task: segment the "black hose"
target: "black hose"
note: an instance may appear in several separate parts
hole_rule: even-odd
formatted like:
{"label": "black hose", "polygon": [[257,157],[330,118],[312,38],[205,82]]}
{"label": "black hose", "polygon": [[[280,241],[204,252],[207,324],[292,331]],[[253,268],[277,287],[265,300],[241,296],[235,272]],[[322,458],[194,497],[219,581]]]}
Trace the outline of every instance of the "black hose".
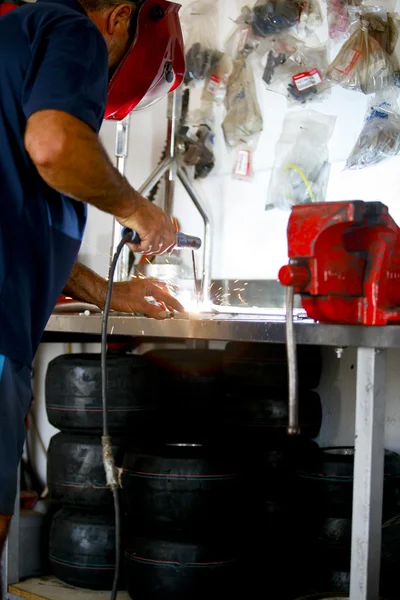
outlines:
{"label": "black hose", "polygon": [[[118,592],[119,575],[121,558],[121,516],[119,496],[119,488],[115,474],[115,465],[113,461],[108,424],[108,406],[107,393],[108,383],[107,360],[107,330],[112,294],[113,283],[116,266],[121,252],[125,244],[131,240],[131,233],[127,233],[121,240],[113,257],[109,271],[108,284],[105,303],[102,317],[101,348],[102,397],[103,417],[103,435],[102,442],[107,446],[108,454],[108,458],[111,463],[112,478],[111,489],[113,494],[115,518],[115,535],[116,557],[116,564],[112,590],[111,595],[111,600],[115,600]],[[105,464],[107,479],[108,477],[108,468]],[[103,457],[104,455],[104,445],[103,447]]]}

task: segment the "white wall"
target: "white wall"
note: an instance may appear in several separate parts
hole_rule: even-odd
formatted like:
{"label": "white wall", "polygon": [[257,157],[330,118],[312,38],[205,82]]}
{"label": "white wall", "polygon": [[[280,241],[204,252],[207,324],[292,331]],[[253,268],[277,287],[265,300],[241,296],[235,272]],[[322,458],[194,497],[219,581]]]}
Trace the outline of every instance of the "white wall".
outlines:
{"label": "white wall", "polygon": [[[232,179],[232,154],[225,149],[221,129],[217,130],[216,148],[218,163],[214,172],[206,179],[196,185],[210,211],[215,231],[212,276],[216,279],[276,279],[279,268],[287,262],[286,231],[288,213],[276,210],[266,212],[264,208],[275,154],[275,145],[279,138],[284,117],[288,110],[285,97],[266,91],[259,77],[257,85],[259,102],[263,113],[264,127],[254,158],[254,177],[252,183]],[[335,129],[329,144],[330,158],[332,163],[327,200],[361,199],[366,200],[381,200],[389,206],[392,215],[400,224],[399,177],[400,157],[380,166],[357,172],[344,172],[343,167],[363,124],[368,98],[360,94],[336,88],[328,99],[312,108],[337,117]],[[333,349],[326,349],[324,374],[320,389],[324,407],[324,419],[320,439],[321,444],[352,444],[354,434],[355,350],[346,350],[342,359],[338,360]],[[131,117],[131,134],[126,173],[133,186],[140,186],[157,164],[165,141],[166,125],[166,99],[155,106]],[[91,207],[88,224],[80,257],[83,262],[105,276],[108,270],[111,241],[112,218]],[[388,373],[387,431],[387,447],[400,451],[400,422],[398,364],[400,353],[390,351]],[[40,349],[35,365],[34,387],[36,400],[35,412],[45,446],[54,432],[48,425],[44,408],[43,385],[47,361],[56,354],[72,350],[65,345],[45,345]],[[179,218],[183,231],[202,236],[202,222],[188,197],[178,184],[176,190],[174,215]],[[232,30],[232,19],[236,18],[242,3],[231,0],[219,0],[221,28],[221,45]],[[114,156],[115,124],[105,122],[101,132],[101,137],[110,155]],[[40,447],[36,443],[36,460],[41,477],[45,480],[45,461]],[[183,7],[187,6],[189,0],[182,0]]]}

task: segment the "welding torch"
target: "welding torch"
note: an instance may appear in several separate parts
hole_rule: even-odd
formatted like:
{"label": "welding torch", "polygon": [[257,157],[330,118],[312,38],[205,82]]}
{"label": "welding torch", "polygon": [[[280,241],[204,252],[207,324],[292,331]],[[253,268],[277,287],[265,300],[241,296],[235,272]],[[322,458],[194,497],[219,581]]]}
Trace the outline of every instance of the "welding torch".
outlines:
{"label": "welding torch", "polygon": [[[189,248],[194,250],[201,249],[202,242],[200,238],[182,233],[177,231],[176,243],[174,247],[177,249]],[[128,243],[140,244],[141,240],[139,234],[134,230],[124,227],[122,231],[122,239],[126,236],[130,235],[130,239],[128,238]]]}

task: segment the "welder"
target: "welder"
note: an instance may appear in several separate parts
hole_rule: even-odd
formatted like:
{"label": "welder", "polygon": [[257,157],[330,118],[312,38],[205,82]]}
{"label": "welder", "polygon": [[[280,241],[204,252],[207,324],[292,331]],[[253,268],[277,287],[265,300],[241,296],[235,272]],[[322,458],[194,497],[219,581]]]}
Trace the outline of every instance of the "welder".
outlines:
{"label": "welder", "polygon": [[[111,83],[137,40],[137,21],[143,6],[148,0],[38,0],[34,3],[21,6],[0,17],[0,556],[3,549],[15,501],[17,471],[25,439],[25,419],[31,403],[31,366],[47,322],[61,293],[104,307],[107,282],[98,275],[76,261],[84,232],[88,204],[114,216],[120,224],[137,231],[141,241],[131,246],[134,252],[161,254],[172,249],[176,241],[176,232],[170,216],[137,192],[112,164],[98,136],[105,114]],[[140,312],[157,319],[165,318],[167,311],[180,311],[184,308],[169,292],[164,284],[149,280],[133,280],[115,283],[111,309],[122,312]],[[147,66],[140,62],[129,76],[130,86]],[[157,88],[153,86],[149,99],[134,97],[144,106],[157,100]],[[173,58],[165,72],[169,84],[173,79]],[[149,61],[154,40],[147,39]],[[120,101],[129,110],[134,105],[125,98]],[[152,14],[158,22],[164,14],[159,10]],[[171,91],[161,84],[159,96]]]}

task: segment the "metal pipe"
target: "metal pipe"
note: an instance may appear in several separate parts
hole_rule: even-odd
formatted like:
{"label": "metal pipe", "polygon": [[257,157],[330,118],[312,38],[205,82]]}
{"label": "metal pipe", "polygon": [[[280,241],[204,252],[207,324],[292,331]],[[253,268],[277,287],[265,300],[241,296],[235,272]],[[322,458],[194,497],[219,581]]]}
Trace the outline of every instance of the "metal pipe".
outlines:
{"label": "metal pipe", "polygon": [[183,167],[178,167],[177,173],[178,177],[184,188],[196,207],[204,222],[203,257],[202,277],[201,300],[204,301],[209,300],[211,283],[212,247],[212,230],[210,218],[202,200],[202,199],[192,185]]}
{"label": "metal pipe", "polygon": [[379,595],[383,486],[384,478],[384,443],[385,421],[386,379],[386,351],[372,348],[358,347],[357,353],[356,414],[353,495],[350,594],[351,600],[377,600]]}
{"label": "metal pipe", "polygon": [[[117,161],[117,169],[123,176],[125,173],[126,163],[126,159],[128,155],[129,130],[130,120],[130,114],[124,120],[117,122],[116,129],[115,154]],[[129,279],[129,258],[130,250],[126,245],[121,253],[115,274],[114,281],[123,281]],[[111,260],[115,253],[121,240],[122,231],[122,227],[116,219],[114,219],[113,224]]]}
{"label": "metal pipe", "polygon": [[138,190],[138,191],[142,196],[146,196],[159,181],[163,176],[169,168],[171,163],[171,159],[166,157],[159,165],[142,185]]}
{"label": "metal pipe", "polygon": [[169,216],[173,216],[173,204],[175,188],[175,184],[177,171],[177,165],[175,159],[176,154],[175,150],[176,136],[177,108],[177,91],[175,91],[168,96],[167,119],[167,142],[166,157],[170,159],[170,165],[168,171],[165,176],[164,210]]}
{"label": "metal pipe", "polygon": [[287,286],[286,291],[286,345],[288,365],[289,393],[289,415],[287,431],[288,435],[296,435],[300,432],[298,416],[298,383],[297,362],[296,343],[293,319],[294,297],[294,286]]}

